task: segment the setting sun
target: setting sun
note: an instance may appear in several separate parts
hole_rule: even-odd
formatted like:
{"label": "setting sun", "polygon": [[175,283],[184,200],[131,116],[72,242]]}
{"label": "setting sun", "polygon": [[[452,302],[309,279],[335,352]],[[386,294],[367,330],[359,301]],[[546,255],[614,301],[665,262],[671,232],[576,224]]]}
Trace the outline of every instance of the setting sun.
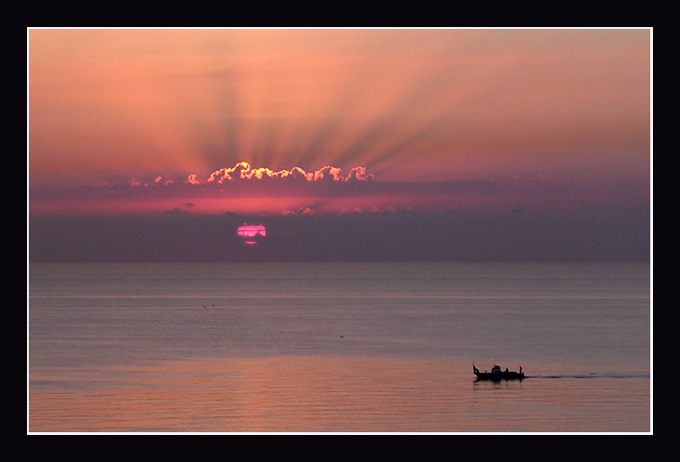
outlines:
{"label": "setting sun", "polygon": [[267,236],[265,227],[261,224],[255,225],[244,224],[238,227],[237,234],[246,244],[251,245],[255,245],[263,238]]}

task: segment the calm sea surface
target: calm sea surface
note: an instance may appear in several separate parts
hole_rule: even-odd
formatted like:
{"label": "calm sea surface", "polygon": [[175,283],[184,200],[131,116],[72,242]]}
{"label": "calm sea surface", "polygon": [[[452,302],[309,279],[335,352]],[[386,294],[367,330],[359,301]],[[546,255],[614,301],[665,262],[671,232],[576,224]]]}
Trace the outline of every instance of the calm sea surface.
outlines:
{"label": "calm sea surface", "polygon": [[[28,432],[651,432],[650,295],[650,268],[648,264],[522,263],[315,263],[197,264],[30,264],[28,315],[29,327]],[[526,380],[495,383],[474,381],[472,363],[484,371],[496,363],[514,370],[522,366]]]}

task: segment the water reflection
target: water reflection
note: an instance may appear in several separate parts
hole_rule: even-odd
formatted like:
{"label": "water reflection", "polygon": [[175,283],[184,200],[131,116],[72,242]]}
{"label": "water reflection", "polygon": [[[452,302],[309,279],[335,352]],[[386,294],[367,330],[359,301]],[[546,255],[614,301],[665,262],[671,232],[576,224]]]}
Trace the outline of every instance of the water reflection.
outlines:
{"label": "water reflection", "polygon": [[[29,407],[30,431],[178,432],[480,432],[527,431],[649,431],[649,383],[647,379],[533,380],[506,382],[475,382],[469,371],[469,365],[450,362],[376,358],[324,357],[227,358],[163,363],[152,367],[120,368],[86,372],[72,371],[69,377],[32,377]],[[63,387],[65,379],[78,386]]]}

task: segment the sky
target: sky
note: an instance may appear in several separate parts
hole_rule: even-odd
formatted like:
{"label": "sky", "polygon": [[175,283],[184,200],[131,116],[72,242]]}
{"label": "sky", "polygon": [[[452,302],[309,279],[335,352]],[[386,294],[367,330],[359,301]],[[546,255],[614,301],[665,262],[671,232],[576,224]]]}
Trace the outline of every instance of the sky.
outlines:
{"label": "sky", "polygon": [[[644,259],[649,257],[651,194],[651,29],[42,29],[27,30],[28,190],[29,256],[34,261],[321,259]],[[238,240],[237,227],[245,223],[266,226],[266,239],[247,247]]]}

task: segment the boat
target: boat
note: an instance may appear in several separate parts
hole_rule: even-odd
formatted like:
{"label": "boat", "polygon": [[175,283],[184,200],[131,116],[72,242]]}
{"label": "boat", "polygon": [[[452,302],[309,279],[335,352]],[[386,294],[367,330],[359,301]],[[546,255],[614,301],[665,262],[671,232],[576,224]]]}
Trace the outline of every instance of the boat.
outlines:
{"label": "boat", "polygon": [[496,365],[493,366],[490,372],[485,371],[481,372],[473,363],[473,372],[477,378],[477,380],[488,380],[492,381],[511,380],[522,380],[526,377],[520,365],[519,372],[515,371],[511,371],[506,368],[505,370],[502,370],[500,366]]}

